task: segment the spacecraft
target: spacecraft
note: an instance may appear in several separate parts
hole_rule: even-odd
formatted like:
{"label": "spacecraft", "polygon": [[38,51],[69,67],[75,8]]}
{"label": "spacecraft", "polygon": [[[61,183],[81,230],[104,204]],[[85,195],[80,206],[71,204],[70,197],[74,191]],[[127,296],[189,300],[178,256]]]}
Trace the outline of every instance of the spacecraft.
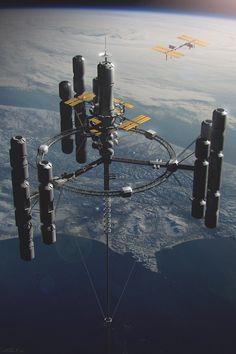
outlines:
{"label": "spacecraft", "polygon": [[177,46],[169,44],[169,48],[167,48],[160,46],[156,46],[151,49],[158,52],[159,52],[165,55],[166,56],[166,60],[169,58],[173,58],[178,59],[184,56],[185,55],[181,52],[177,50],[184,47],[186,47],[190,49],[195,48],[196,45],[202,47],[203,47],[207,46],[208,42],[202,40],[196,39],[188,35],[180,35],[182,36],[178,36],[177,38],[184,41],[184,43]]}
{"label": "spacecraft", "polygon": [[[223,108],[213,110],[212,120],[204,120],[201,126],[200,135],[196,138],[194,164],[187,164],[177,160],[175,151],[170,144],[153,130],[144,130],[140,126],[150,120],[149,116],[141,114],[131,119],[126,118],[126,109],[132,109],[133,105],[115,97],[113,92],[115,79],[114,74],[115,68],[106,50],[103,57],[97,66],[97,74],[92,83],[92,92],[85,91],[84,76],[84,58],[80,55],[73,56],[73,89],[70,81],[63,81],[59,83],[60,109],[60,133],[51,138],[39,146],[36,159],[39,185],[38,191],[31,194],[29,180],[26,141],[24,137],[17,135],[11,138],[10,157],[15,218],[20,244],[20,254],[22,259],[28,261],[35,258],[34,250],[32,218],[32,201],[36,198],[39,203],[42,239],[45,244],[49,245],[56,242],[55,208],[54,203],[54,189],[62,189],[87,195],[104,197],[104,232],[106,240],[107,282],[107,305],[104,321],[108,328],[113,320],[110,309],[109,270],[109,242],[111,230],[111,198],[130,198],[133,194],[144,192],[160,185],[179,170],[185,170],[193,173],[193,185],[191,214],[195,218],[205,220],[206,227],[213,228],[217,226],[219,214],[221,176],[223,157],[224,132],[227,114]],[[159,146],[165,149],[169,157],[165,162],[157,156],[155,160],[143,160],[116,156],[115,151],[119,138],[119,131],[127,133],[131,132],[142,136],[146,139],[157,144],[157,155]],[[161,172],[152,181],[133,187],[125,185],[118,189],[112,189],[110,167],[113,164],[121,163],[149,167]],[[62,152],[68,156],[75,152],[74,158],[78,164],[76,170],[62,173],[59,177],[54,177],[52,164],[45,157],[52,145],[60,141]],[[92,169],[96,169],[98,165],[103,165],[103,190],[87,189],[82,185],[74,186],[71,182]],[[88,144],[97,151],[98,158],[91,162],[87,163]],[[191,44],[198,44],[201,42],[181,36]],[[171,55],[175,53],[175,49],[171,49]],[[165,54],[170,56],[169,52]]]}

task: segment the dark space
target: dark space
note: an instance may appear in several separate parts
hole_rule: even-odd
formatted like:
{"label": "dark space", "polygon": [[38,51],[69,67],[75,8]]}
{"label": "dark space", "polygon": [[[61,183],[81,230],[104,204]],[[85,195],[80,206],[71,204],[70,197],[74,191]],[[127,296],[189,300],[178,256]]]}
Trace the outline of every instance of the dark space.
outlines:
{"label": "dark space", "polygon": [[[194,241],[161,251],[157,254],[159,273],[152,272],[144,268],[142,264],[136,263],[134,271],[113,321],[112,330],[112,353],[163,353],[170,354],[205,353],[210,354],[235,353],[236,343],[235,335],[236,317],[236,266],[235,262],[236,242],[232,239]],[[79,247],[85,259],[103,308],[105,308],[105,246],[97,241],[59,235],[57,243],[51,246],[43,245],[37,236],[35,240],[36,258],[33,262],[22,262],[18,255],[18,239],[5,240],[0,243],[0,279],[1,285],[0,352],[13,350],[27,354],[94,353],[104,353],[106,346],[106,332],[101,314],[80,257]],[[134,261],[131,254],[119,255],[111,251],[111,280],[112,286],[111,301],[114,310]]]}

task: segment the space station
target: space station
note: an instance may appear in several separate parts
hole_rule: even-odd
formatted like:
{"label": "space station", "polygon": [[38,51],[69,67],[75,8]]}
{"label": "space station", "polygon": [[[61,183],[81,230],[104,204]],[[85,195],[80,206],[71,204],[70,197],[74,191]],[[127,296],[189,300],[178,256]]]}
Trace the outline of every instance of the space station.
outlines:
{"label": "space station", "polygon": [[[142,126],[152,118],[141,113],[130,120],[126,115],[126,110],[132,110],[133,105],[114,97],[115,68],[106,49],[97,67],[97,75],[92,82],[92,92],[85,91],[84,75],[85,71],[85,59],[80,55],[73,56],[73,85],[68,81],[62,81],[59,85],[60,107],[60,132],[56,135],[40,145],[36,153],[36,164],[38,175],[38,191],[31,191],[30,187],[27,154],[27,145],[25,137],[15,135],[10,141],[10,158],[14,208],[15,206],[15,222],[18,230],[20,249],[20,257],[27,262],[35,259],[33,236],[32,213],[32,205],[36,200],[39,204],[42,240],[47,246],[56,243],[56,235],[54,189],[68,191],[85,195],[102,197],[104,205],[103,222],[106,245],[106,309],[104,319],[104,323],[109,330],[112,321],[110,302],[109,243],[112,233],[112,222],[111,218],[112,198],[130,198],[137,193],[147,193],[150,189],[159,187],[173,174],[177,174],[179,170],[184,170],[193,175],[192,196],[192,206],[190,212],[193,218],[204,219],[205,227],[210,228],[217,227],[219,217],[221,177],[222,171],[224,135],[227,113],[223,108],[214,109],[212,116],[202,122],[199,134],[195,142],[195,164],[182,163],[177,160],[176,153],[171,145],[154,130],[145,130]],[[111,183],[112,176],[110,169],[113,164],[127,164],[144,166],[159,172],[153,180],[138,186],[124,185],[119,189],[113,189]],[[120,157],[116,156],[116,148],[119,143],[119,135],[121,131],[128,134],[130,132],[137,134],[137,142],[140,136],[149,141],[155,142],[157,146],[157,155],[154,160],[146,159]],[[64,172],[59,176],[53,176],[53,163],[47,160],[46,156],[52,146],[58,141],[61,145],[61,150],[66,157],[76,161],[78,168],[73,171]],[[74,186],[72,182],[79,179],[84,173],[103,165],[103,189],[89,189],[82,185]],[[87,163],[88,146],[96,151],[97,159],[91,162]],[[158,146],[164,148],[169,158],[165,161],[158,156]]]}

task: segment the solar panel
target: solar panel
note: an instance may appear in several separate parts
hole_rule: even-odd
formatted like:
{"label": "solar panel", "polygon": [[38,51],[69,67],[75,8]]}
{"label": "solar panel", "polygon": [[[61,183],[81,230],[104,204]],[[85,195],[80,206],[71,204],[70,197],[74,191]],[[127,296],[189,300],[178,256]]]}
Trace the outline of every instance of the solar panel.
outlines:
{"label": "solar panel", "polygon": [[160,52],[165,54],[168,53],[168,52],[170,49],[159,46],[152,48],[152,50]]}
{"label": "solar panel", "polygon": [[193,37],[186,35],[180,35],[182,36],[178,36],[177,38],[188,42],[193,43],[200,46],[204,46],[203,47],[207,45],[209,43],[207,42],[202,40],[194,39]]}
{"label": "solar panel", "polygon": [[132,108],[135,106],[127,102],[123,102],[123,100],[115,98],[113,98],[114,102],[122,104],[127,108]]}
{"label": "solar panel", "polygon": [[97,125],[103,123],[96,117],[92,117],[94,118],[89,119],[89,121],[95,123]]}
{"label": "solar panel", "polygon": [[90,101],[95,97],[94,93],[90,92],[85,92],[79,96],[72,98],[64,102],[64,103],[69,105],[73,107],[73,106],[77,106],[76,105],[85,101]]}

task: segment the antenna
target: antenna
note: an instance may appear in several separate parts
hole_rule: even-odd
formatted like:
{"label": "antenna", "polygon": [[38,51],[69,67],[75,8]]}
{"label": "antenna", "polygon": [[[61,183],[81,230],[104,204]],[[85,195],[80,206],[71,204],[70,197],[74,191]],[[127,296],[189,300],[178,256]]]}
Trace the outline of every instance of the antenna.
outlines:
{"label": "antenna", "polygon": [[108,63],[108,57],[112,55],[107,51],[107,37],[105,34],[105,48],[104,52],[99,53],[99,57],[102,57],[103,56],[105,60],[104,59],[105,63]]}

